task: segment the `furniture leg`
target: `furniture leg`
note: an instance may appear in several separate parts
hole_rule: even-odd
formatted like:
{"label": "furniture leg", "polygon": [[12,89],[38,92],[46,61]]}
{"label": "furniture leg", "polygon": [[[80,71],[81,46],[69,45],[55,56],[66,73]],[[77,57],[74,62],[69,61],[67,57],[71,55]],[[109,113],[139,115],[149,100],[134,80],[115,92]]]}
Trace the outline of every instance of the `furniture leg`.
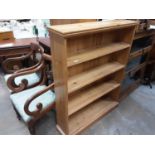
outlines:
{"label": "furniture leg", "polygon": [[29,125],[28,128],[31,135],[35,135],[35,125]]}

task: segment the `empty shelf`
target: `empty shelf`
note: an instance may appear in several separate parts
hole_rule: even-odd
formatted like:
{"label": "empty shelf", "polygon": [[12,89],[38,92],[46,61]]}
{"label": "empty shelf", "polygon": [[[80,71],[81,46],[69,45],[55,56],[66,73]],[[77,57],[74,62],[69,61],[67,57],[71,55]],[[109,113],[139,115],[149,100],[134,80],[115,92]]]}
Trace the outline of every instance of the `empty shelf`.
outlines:
{"label": "empty shelf", "polygon": [[130,60],[131,60],[142,55],[143,53],[143,49],[140,49],[140,50],[130,53],[129,61]]}
{"label": "empty shelf", "polygon": [[68,107],[69,105],[68,112],[69,114],[67,115],[71,115],[82,108],[86,106],[92,102],[96,100],[104,95],[105,95],[110,92],[116,88],[117,88],[121,85],[113,81],[110,82],[103,83],[101,84],[93,85],[93,87],[90,87],[81,91],[80,90],[80,95],[78,92],[75,96],[71,97],[71,100],[69,97],[69,103]]}
{"label": "empty shelf", "polygon": [[117,71],[124,68],[124,65],[121,64],[117,62],[110,62],[112,63],[108,63],[94,68],[95,69],[89,70],[84,72],[69,78],[68,85],[68,93],[71,93],[81,88],[87,86],[85,85],[89,85],[89,84],[98,80],[106,76],[116,72]]}
{"label": "empty shelf", "polygon": [[139,56],[140,56],[145,53],[149,52],[151,50],[152,46],[146,46],[148,47],[144,47],[140,49],[130,53],[130,58],[129,59],[131,60]]}
{"label": "empty shelf", "polygon": [[111,110],[115,108],[118,104],[118,102],[113,101],[109,99],[110,100],[107,100],[101,99],[97,101],[88,106],[89,107],[84,108],[80,111],[76,113],[69,118],[69,133],[72,134],[76,134],[80,132],[84,129],[90,125],[98,119],[109,112]]}
{"label": "empty shelf", "polygon": [[126,43],[120,42],[122,43],[112,43],[106,46],[100,47],[101,48],[96,48],[92,50],[92,49],[87,51],[85,50],[79,54],[76,55],[68,58],[67,62],[67,66],[70,67],[84,62],[98,58],[112,53],[125,49],[129,47],[130,47],[130,45]]}
{"label": "empty shelf", "polygon": [[131,72],[136,72],[142,68],[146,66],[146,62],[143,63],[138,65],[137,65],[126,71],[126,74],[129,74]]}

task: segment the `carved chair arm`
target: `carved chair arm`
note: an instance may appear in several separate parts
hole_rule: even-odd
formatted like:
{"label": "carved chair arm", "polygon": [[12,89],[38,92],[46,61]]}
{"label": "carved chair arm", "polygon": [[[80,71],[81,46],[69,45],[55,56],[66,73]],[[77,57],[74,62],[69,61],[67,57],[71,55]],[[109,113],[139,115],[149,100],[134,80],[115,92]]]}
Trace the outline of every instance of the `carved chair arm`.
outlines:
{"label": "carved chair arm", "polygon": [[8,58],[2,62],[2,66],[5,72],[9,73],[13,73],[13,70],[11,70],[8,68],[8,64],[12,62],[25,60],[26,59],[30,57],[33,53],[34,52],[32,52],[28,53],[28,54],[16,57]]}
{"label": "carved chair arm", "polygon": [[[41,80],[39,82],[46,80],[44,78],[46,77],[45,74],[44,61],[42,61],[42,63],[38,66],[35,68],[31,70],[28,70],[24,72],[19,72],[18,74],[18,72],[13,74],[8,78],[7,83],[7,84],[9,88],[10,89],[14,92],[19,92],[27,88],[28,86],[28,81],[27,79],[23,79],[19,85],[18,86],[15,82],[15,78],[19,77],[20,76],[29,74],[37,72],[41,71],[39,72],[41,72],[41,76],[40,78]],[[38,84],[37,82],[36,84]]]}
{"label": "carved chair arm", "polygon": [[35,99],[49,90],[53,89],[54,87],[54,83],[51,84],[44,89],[40,91],[35,94],[30,98],[27,100],[24,106],[24,110],[26,113],[27,114],[31,116],[35,116],[34,117],[38,115],[42,112],[43,108],[43,107],[42,103],[38,103],[36,106],[37,110],[35,111],[30,111],[29,108],[30,105],[33,100]]}
{"label": "carved chair arm", "polygon": [[41,55],[41,59],[38,63],[33,66],[27,68],[21,69],[15,72],[15,73],[19,73],[27,71],[32,70],[39,66],[44,60],[42,53]]}
{"label": "carved chair arm", "polygon": [[33,68],[29,68],[21,69],[18,71],[15,72],[20,72],[35,68],[36,66],[40,64],[40,63],[43,59],[44,49],[38,44],[31,43],[31,50],[28,54],[16,57],[5,59],[7,60],[3,61],[2,66],[5,72],[10,73],[14,73],[14,71],[9,69],[7,68],[9,67],[7,67],[10,62],[19,61],[25,60],[26,59],[32,56],[33,56],[33,59],[36,55],[34,54],[39,53],[40,53],[41,57],[41,60],[35,65],[31,67]]}
{"label": "carved chair arm", "polygon": [[38,63],[30,67],[21,69],[15,72],[15,73],[19,73],[31,70],[35,69],[35,68],[41,64],[41,62],[38,62]]}
{"label": "carved chair arm", "polygon": [[[36,64],[33,66],[27,68],[21,69],[15,72],[19,72],[17,73],[22,72],[23,72],[34,69],[35,68],[41,64],[42,62],[43,60],[44,62],[44,55],[43,57],[44,53],[44,50],[39,44],[38,47],[35,45],[31,44],[32,51],[35,50],[37,50],[37,53],[40,53],[41,57],[40,61]],[[33,52],[32,54],[34,54]]]}

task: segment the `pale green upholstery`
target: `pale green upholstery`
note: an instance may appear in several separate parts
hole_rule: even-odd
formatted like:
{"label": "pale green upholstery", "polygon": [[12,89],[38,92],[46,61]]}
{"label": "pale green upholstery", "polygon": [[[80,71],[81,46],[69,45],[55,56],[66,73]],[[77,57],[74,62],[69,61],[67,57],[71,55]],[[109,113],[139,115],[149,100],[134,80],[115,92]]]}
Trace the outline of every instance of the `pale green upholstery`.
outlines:
{"label": "pale green upholstery", "polygon": [[[33,73],[29,74],[16,77],[15,80],[15,84],[18,85],[20,84],[23,79],[26,79],[28,82],[28,86],[30,86],[38,82],[39,82],[40,79],[37,73]],[[8,74],[4,76],[6,83],[8,79],[8,78],[13,74]]]}
{"label": "pale green upholstery", "polygon": [[[24,110],[24,105],[27,100],[28,99],[30,98],[35,94],[41,90],[42,90],[47,87],[44,85],[40,86],[37,86],[33,88],[25,90],[21,92],[14,94],[13,93],[10,97],[14,106],[17,110],[20,115],[21,115],[22,119],[26,122],[30,121],[32,117],[26,114]],[[54,103],[55,99],[55,93],[50,90],[49,90],[32,101],[29,107],[30,111],[34,111],[36,110],[36,106],[38,103],[42,103],[43,105],[43,109],[47,108],[50,105]]]}

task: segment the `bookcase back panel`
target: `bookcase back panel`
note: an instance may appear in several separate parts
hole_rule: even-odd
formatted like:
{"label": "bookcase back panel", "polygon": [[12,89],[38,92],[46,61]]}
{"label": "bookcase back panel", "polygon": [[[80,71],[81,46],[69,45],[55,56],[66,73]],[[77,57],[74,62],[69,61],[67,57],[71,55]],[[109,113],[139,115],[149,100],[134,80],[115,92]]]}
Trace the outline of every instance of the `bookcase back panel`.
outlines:
{"label": "bookcase back panel", "polygon": [[68,77],[72,77],[73,76],[81,73],[82,72],[88,71],[90,69],[103,65],[107,63],[118,62],[121,64],[124,64],[125,65],[128,59],[128,49],[123,50],[119,51],[118,52],[107,55],[93,60],[82,63],[78,65],[72,66],[74,67],[69,67],[68,70]]}
{"label": "bookcase back panel", "polygon": [[100,82],[107,81],[112,81],[112,80],[118,83],[120,83],[122,81],[124,74],[124,69],[120,69],[120,70],[113,73],[109,75],[104,78],[103,77],[103,81],[102,78]]}
{"label": "bookcase back panel", "polygon": [[118,105],[118,102],[117,104],[116,100],[119,96],[119,86],[112,91],[106,95],[102,97],[97,100],[96,100],[87,106],[78,111],[69,117],[69,130],[71,134],[74,134],[82,131],[87,125],[87,127],[93,123],[95,121],[110,111]]}
{"label": "bookcase back panel", "polygon": [[114,73],[107,76],[96,81],[95,82],[88,85],[82,88],[81,89],[74,92],[68,95],[68,100],[70,100],[70,99],[78,94],[81,94],[81,92],[87,90],[87,89],[91,89],[96,86],[100,84],[102,84],[108,82],[120,83],[122,80],[123,73],[123,69],[122,69],[118,71],[117,71]]}
{"label": "bookcase back panel", "polygon": [[[68,57],[79,54],[85,52],[90,49],[95,48],[106,45],[116,42],[129,42],[128,35],[127,37],[128,32],[126,34],[126,31],[131,31],[129,28],[125,28],[125,32],[125,33],[124,34],[124,30],[121,29],[108,31],[100,33],[85,35],[86,36],[81,36],[70,38],[69,38],[67,42],[68,44],[67,48],[68,52],[67,53]],[[121,32],[123,31],[123,33]]]}
{"label": "bookcase back panel", "polygon": [[133,40],[134,35],[133,30],[134,32],[134,27],[127,27],[129,28],[120,29],[122,30],[115,32],[117,33],[116,36],[117,34],[116,42],[120,42],[121,41],[131,44]]}
{"label": "bookcase back panel", "polygon": [[[89,105],[93,102],[105,96],[111,92],[112,91],[120,87],[120,78],[119,80],[117,79],[115,80],[111,77],[113,76],[109,76],[105,78],[104,78],[93,83],[71,94],[69,94],[69,98],[68,109],[68,115],[71,116],[72,114]],[[116,76],[121,73],[117,72],[112,75],[114,76]]]}
{"label": "bookcase back panel", "polygon": [[111,53],[110,61],[113,61],[111,62],[116,61],[122,64],[126,65],[127,61],[128,63],[129,49],[124,49],[126,50],[123,50],[116,52],[112,54]]}
{"label": "bookcase back panel", "polygon": [[110,57],[108,56],[104,57],[102,57],[91,61],[80,64],[72,67],[68,68],[68,77],[70,77],[78,74],[85,71],[89,71],[88,70],[104,64],[110,61]]}
{"label": "bookcase back panel", "polygon": [[[119,87],[109,93],[108,96],[113,100],[118,101],[119,99],[120,89],[120,85]],[[106,96],[105,95],[105,97],[106,97]]]}

